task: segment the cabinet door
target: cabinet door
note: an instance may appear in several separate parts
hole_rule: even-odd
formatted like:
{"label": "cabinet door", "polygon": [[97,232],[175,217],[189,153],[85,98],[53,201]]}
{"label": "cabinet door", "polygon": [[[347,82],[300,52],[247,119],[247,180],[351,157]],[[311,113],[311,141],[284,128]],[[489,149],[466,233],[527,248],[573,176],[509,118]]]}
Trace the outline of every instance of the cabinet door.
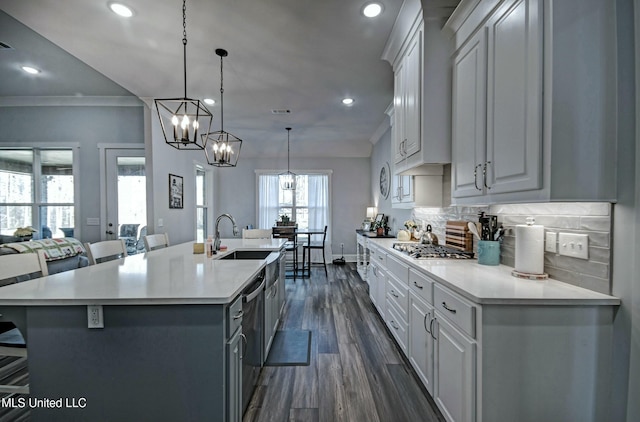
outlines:
{"label": "cabinet door", "polygon": [[242,345],[242,330],[238,329],[232,337],[227,343],[227,395],[226,399],[227,409],[227,422],[240,422],[242,419]]}
{"label": "cabinet door", "polygon": [[394,175],[392,185],[393,189],[392,194],[392,206],[395,208],[412,208],[414,200],[413,181],[413,176]]}
{"label": "cabinet door", "polygon": [[532,0],[512,0],[503,3],[487,22],[488,33],[487,42],[487,144],[486,184],[487,193],[497,193],[521,191],[541,188],[541,178],[542,160],[541,154],[542,136],[542,13],[540,9],[542,1]]}
{"label": "cabinet door", "polygon": [[433,394],[433,363],[434,355],[433,350],[432,321],[434,317],[434,310],[432,306],[419,299],[414,293],[410,293],[409,312],[409,360],[429,393]]}
{"label": "cabinet door", "polygon": [[371,300],[373,304],[377,307],[377,297],[378,279],[377,275],[379,270],[377,266],[373,263],[369,265],[369,269],[367,279],[369,286],[369,295]]}
{"label": "cabinet door", "polygon": [[422,58],[422,31],[418,30],[408,46],[403,60],[404,62],[403,70],[404,76],[403,87],[404,105],[403,109],[404,113],[404,154],[408,157],[421,150],[421,122]]}
{"label": "cabinet door", "polygon": [[379,267],[377,269],[377,275],[376,298],[376,306],[381,316],[385,319],[386,307],[386,280],[387,276],[386,271]]}
{"label": "cabinet door", "polygon": [[486,145],[486,45],[486,31],[482,28],[462,47],[453,60],[452,135],[452,197],[464,197],[481,195],[483,191],[482,169],[485,161]]}
{"label": "cabinet door", "polygon": [[436,332],[434,367],[434,399],[448,422],[475,422],[476,390],[475,366],[476,362],[476,346],[475,342],[461,333],[440,314],[434,310],[436,319],[433,325]]}
{"label": "cabinet door", "polygon": [[404,130],[404,109],[405,105],[404,90],[405,79],[404,72],[404,61],[401,61],[397,68],[394,71],[394,98],[393,102],[394,106],[392,130],[392,140],[394,159],[394,163],[400,163],[404,158],[403,150],[405,137]]}

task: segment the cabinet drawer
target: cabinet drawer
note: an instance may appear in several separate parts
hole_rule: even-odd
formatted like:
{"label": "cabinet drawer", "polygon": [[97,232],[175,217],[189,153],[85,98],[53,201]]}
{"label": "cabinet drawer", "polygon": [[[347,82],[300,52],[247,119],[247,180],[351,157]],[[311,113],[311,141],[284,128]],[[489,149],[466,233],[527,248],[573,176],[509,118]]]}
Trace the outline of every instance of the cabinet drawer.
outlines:
{"label": "cabinet drawer", "polygon": [[227,337],[229,337],[241,326],[242,322],[242,294],[228,307],[226,316],[227,322]]}
{"label": "cabinet drawer", "polygon": [[435,283],[434,290],[434,307],[443,315],[472,338],[475,338],[475,321],[476,307],[470,302],[453,292]]}
{"label": "cabinet drawer", "polygon": [[370,262],[374,262],[378,263],[381,267],[386,268],[387,266],[387,254],[377,247],[370,245],[369,253],[370,255]]}
{"label": "cabinet drawer", "polygon": [[409,303],[408,298],[408,291],[407,287],[398,282],[393,275],[389,274],[387,277],[386,290],[386,295],[388,300],[392,302],[396,305],[401,316],[406,320],[408,320],[408,307]]}
{"label": "cabinet drawer", "polygon": [[408,323],[400,315],[395,305],[387,299],[386,304],[386,323],[389,329],[396,339],[399,345],[405,354],[405,356],[408,352]]}
{"label": "cabinet drawer", "polygon": [[409,266],[398,259],[390,255],[387,258],[387,268],[389,272],[394,274],[397,278],[400,281],[406,285],[408,285],[409,275]]}
{"label": "cabinet drawer", "polygon": [[429,278],[425,275],[411,268],[409,271],[409,285],[410,289],[429,304],[433,304],[433,286],[434,282]]}

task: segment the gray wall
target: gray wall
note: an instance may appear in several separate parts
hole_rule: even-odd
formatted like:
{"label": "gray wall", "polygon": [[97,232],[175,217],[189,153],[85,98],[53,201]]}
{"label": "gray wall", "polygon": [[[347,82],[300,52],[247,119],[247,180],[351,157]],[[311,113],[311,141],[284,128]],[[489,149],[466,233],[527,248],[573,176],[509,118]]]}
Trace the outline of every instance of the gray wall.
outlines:
{"label": "gray wall", "polygon": [[100,196],[99,151],[97,147],[98,143],[142,143],[144,139],[143,124],[143,106],[44,106],[40,107],[22,106],[20,107],[0,107],[0,143],[23,143],[27,145],[31,143],[80,143],[80,198],[75,199],[81,203],[80,212],[76,217],[76,227],[80,228],[82,242],[92,242],[100,240],[100,226],[86,226],[87,217],[100,217]]}
{"label": "gray wall", "polygon": [[[330,223],[331,249],[335,255],[340,255],[340,244],[344,243],[344,255],[355,254],[355,229],[360,227],[366,213],[366,208],[370,202],[370,158],[297,158],[291,157],[291,171],[300,173],[299,169],[332,170],[331,181],[331,201],[332,213]],[[236,220],[239,227],[243,227],[249,224],[257,225],[256,208],[256,169],[266,170],[279,169],[284,172],[287,165],[286,156],[279,158],[249,158],[240,156],[237,168],[217,169],[215,185],[216,194],[214,208],[216,217],[222,213],[230,213]],[[221,223],[220,230],[223,237],[231,237],[231,225],[226,221]]]}

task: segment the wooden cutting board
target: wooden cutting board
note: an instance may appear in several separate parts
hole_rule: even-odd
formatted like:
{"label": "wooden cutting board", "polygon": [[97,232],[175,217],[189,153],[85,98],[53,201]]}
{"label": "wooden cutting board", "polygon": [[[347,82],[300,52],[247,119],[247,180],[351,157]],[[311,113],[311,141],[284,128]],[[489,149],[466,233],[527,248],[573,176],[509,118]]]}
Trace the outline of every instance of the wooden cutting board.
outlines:
{"label": "wooden cutting board", "polygon": [[445,242],[447,246],[463,251],[469,252],[473,251],[473,235],[468,228],[468,221],[447,221],[445,228]]}

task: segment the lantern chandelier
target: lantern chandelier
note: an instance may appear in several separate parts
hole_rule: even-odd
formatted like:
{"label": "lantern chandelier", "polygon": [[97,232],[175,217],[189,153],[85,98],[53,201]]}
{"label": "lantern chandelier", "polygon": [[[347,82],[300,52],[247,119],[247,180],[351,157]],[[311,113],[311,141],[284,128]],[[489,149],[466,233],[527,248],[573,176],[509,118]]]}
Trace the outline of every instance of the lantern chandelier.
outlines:
{"label": "lantern chandelier", "polygon": [[290,163],[290,134],[291,128],[287,126],[287,172],[279,174],[280,184],[281,190],[296,190],[296,174],[290,171],[289,165]]}
{"label": "lantern chandelier", "polygon": [[215,54],[220,57],[220,117],[221,127],[219,131],[203,134],[202,137],[208,164],[219,167],[236,167],[242,143],[242,140],[231,134],[224,131],[223,106],[223,95],[224,91],[223,84],[223,57],[229,56],[227,51],[219,48],[215,50]]}
{"label": "lantern chandelier", "polygon": [[[186,0],[183,0],[183,40],[184,98],[162,99],[156,99],[155,104],[165,140],[166,143],[178,149],[191,150],[201,150],[205,147],[199,140],[198,132],[201,127],[206,134],[210,129],[213,116],[204,105],[199,100],[193,99],[187,97],[187,76],[186,53],[187,40],[186,29]],[[167,133],[168,130],[173,133]]]}

